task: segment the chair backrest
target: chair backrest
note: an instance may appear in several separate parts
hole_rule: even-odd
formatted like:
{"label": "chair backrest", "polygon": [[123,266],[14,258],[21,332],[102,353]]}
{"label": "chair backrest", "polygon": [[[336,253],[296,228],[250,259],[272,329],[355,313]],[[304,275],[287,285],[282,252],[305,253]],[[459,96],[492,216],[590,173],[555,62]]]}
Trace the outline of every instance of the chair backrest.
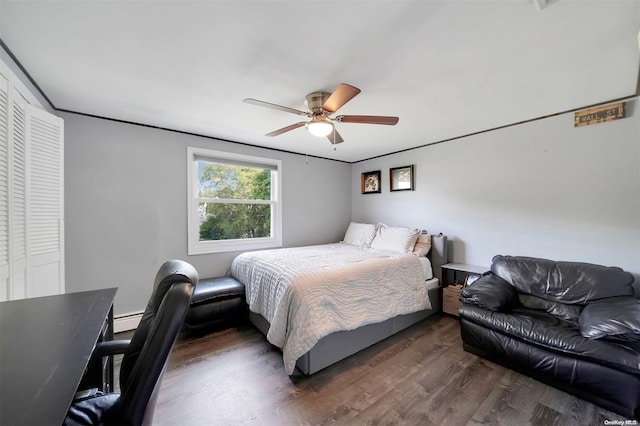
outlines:
{"label": "chair backrest", "polygon": [[140,322],[131,340],[130,349],[123,357],[120,372],[120,381],[121,395],[120,402],[114,413],[116,423],[129,424],[150,424],[161,379],[170,353],[177,338],[190,304],[194,289],[198,281],[198,274],[195,268],[187,262],[176,260],[169,260],[162,265],[156,275],[153,292]]}

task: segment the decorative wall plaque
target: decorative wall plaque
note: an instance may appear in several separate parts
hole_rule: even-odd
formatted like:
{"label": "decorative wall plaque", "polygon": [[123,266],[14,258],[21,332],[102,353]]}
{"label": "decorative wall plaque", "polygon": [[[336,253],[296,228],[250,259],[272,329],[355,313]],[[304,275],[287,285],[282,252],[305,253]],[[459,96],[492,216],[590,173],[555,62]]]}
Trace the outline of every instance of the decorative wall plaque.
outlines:
{"label": "decorative wall plaque", "polygon": [[592,108],[576,112],[575,111],[574,127],[578,127],[616,120],[625,117],[625,102],[621,102]]}

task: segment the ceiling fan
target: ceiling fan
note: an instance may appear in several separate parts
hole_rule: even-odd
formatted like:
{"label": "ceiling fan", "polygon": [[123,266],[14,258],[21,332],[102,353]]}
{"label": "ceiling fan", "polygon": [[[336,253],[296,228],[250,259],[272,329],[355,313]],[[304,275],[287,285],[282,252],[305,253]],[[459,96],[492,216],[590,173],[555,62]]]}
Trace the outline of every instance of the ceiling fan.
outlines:
{"label": "ceiling fan", "polygon": [[312,135],[320,137],[326,136],[333,145],[340,143],[344,141],[335,128],[334,122],[371,124],[394,125],[399,121],[399,117],[362,115],[340,115],[332,117],[334,113],[361,92],[361,90],[348,84],[342,83],[333,93],[321,92],[314,92],[307,95],[304,101],[308,111],[303,111],[251,98],[244,99],[245,103],[279,110],[308,117],[310,121],[302,121],[282,128],[266,134],[266,136],[274,137],[289,131],[305,126]]}

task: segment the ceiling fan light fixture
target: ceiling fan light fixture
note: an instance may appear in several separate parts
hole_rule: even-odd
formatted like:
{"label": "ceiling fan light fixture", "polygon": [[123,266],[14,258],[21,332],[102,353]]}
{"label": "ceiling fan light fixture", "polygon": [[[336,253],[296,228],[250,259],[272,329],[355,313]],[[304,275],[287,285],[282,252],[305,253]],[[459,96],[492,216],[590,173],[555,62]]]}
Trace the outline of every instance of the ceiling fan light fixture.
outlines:
{"label": "ceiling fan light fixture", "polygon": [[[337,122],[388,125],[394,125],[398,123],[399,117],[364,115],[341,115],[331,118],[330,116],[361,92],[357,87],[342,83],[332,93],[324,92],[315,92],[308,94],[305,98],[306,112],[280,105],[251,98],[244,99],[245,103],[266,107],[308,117],[310,121],[301,121],[284,127],[266,134],[267,137],[274,137],[301,127],[305,126],[311,135],[318,137],[327,137],[333,146],[344,141],[333,123]],[[559,1],[557,0],[543,0],[547,1]]]}
{"label": "ceiling fan light fixture", "polygon": [[313,135],[319,137],[323,137],[329,135],[334,129],[334,124],[329,120],[325,117],[321,116],[314,116],[311,121],[306,124],[307,130]]}

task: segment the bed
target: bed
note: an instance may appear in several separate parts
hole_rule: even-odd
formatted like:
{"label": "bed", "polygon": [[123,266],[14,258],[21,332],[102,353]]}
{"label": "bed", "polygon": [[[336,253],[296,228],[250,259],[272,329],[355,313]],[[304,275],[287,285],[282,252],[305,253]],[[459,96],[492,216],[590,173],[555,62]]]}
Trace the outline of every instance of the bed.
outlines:
{"label": "bed", "polygon": [[[232,263],[231,275],[245,285],[250,321],[267,337],[268,341],[282,350],[285,370],[290,376],[297,368],[302,374],[310,375],[440,311],[440,297],[441,265],[446,262],[446,237],[442,235],[431,235],[409,228],[394,228],[378,225],[351,223],[341,243],[250,252],[237,256]],[[412,254],[419,246],[416,241],[424,243],[428,239],[430,247],[427,255]]]}

